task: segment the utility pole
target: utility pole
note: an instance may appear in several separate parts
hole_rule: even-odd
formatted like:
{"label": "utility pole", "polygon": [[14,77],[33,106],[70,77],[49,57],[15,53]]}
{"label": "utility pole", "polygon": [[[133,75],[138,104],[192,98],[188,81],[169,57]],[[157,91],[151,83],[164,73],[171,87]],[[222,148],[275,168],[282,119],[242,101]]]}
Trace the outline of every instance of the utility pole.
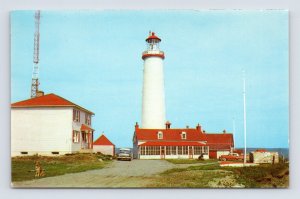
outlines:
{"label": "utility pole", "polygon": [[234,150],[236,147],[235,148],[236,144],[235,139],[236,141],[235,136],[236,132],[235,123],[235,117],[233,117],[233,136]]}
{"label": "utility pole", "polygon": [[40,33],[39,28],[40,30],[40,10],[37,10],[35,13],[35,25],[34,42],[34,46],[33,63],[34,63],[32,75],[31,92],[31,98],[33,98],[37,97],[37,94],[39,90],[38,88],[39,86],[39,82],[38,78],[39,72],[39,65],[38,67],[39,61],[39,47]]}

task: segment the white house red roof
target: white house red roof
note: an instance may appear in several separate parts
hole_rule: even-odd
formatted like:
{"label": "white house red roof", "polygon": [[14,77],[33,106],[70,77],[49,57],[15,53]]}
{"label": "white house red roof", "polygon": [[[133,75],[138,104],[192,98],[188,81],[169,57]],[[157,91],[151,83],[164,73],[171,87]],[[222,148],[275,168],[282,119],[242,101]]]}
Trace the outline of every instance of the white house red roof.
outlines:
{"label": "white house red roof", "polygon": [[103,134],[95,141],[94,141],[93,145],[113,145],[114,147],[114,144]]}
{"label": "white house red roof", "polygon": [[13,103],[11,105],[12,108],[31,107],[75,107],[89,113],[94,114],[94,113],[72,102],[55,94],[51,93],[51,94],[44,95],[39,97],[32,98],[25,100]]}

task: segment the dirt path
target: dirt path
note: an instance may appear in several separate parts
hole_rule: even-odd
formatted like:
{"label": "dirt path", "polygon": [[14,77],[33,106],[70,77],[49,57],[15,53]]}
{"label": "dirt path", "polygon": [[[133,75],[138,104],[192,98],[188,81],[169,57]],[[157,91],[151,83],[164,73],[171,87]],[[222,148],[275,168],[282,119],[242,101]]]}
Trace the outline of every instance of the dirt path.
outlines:
{"label": "dirt path", "polygon": [[164,160],[134,160],[132,161],[114,161],[107,167],[103,169],[86,171],[86,172],[68,174],[60,176],[50,177],[34,180],[29,181],[17,182],[12,183],[12,187],[99,187],[97,188],[106,187],[112,187],[116,188],[121,187],[144,187],[148,184],[153,180],[154,180],[156,175],[166,170],[174,168],[182,168],[191,166],[196,164],[173,164],[168,162]]}

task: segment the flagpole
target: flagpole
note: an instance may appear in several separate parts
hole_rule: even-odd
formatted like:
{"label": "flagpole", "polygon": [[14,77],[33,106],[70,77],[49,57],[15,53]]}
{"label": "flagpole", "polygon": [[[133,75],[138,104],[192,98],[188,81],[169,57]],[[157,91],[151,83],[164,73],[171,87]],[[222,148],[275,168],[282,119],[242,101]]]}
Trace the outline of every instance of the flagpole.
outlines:
{"label": "flagpole", "polygon": [[234,145],[233,149],[237,148],[234,146],[236,146],[235,137],[235,130],[236,132],[235,127],[235,117],[233,117],[233,141]]}
{"label": "flagpole", "polygon": [[243,71],[243,95],[244,111],[244,166],[246,163],[246,155],[247,151],[246,146],[247,146],[246,139],[247,132],[246,131],[246,86],[245,75],[245,71]]}

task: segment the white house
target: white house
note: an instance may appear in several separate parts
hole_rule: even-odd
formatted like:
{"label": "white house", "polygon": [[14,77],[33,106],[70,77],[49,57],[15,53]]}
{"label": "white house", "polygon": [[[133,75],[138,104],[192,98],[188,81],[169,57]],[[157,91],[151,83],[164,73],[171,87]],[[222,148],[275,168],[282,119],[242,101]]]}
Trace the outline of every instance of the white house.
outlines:
{"label": "white house", "polygon": [[29,99],[11,104],[11,156],[28,155],[38,154],[39,155],[50,155],[65,154],[77,152],[92,152],[93,144],[93,131],[91,124],[94,113],[86,109],[55,94],[48,94],[38,97]]}
{"label": "white house", "polygon": [[93,144],[93,151],[96,152],[101,152],[103,154],[108,155],[112,155],[112,157],[115,153],[115,145],[109,140],[108,139],[103,133]]}

